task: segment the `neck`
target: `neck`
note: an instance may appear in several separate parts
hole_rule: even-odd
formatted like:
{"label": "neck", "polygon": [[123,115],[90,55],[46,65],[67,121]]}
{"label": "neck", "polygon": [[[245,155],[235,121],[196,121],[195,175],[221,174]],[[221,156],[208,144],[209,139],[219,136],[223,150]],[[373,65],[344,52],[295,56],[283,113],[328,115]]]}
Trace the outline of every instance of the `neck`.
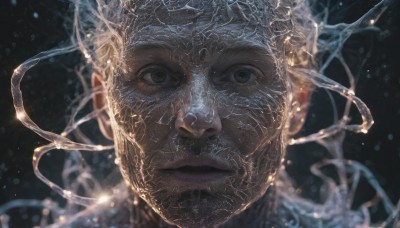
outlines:
{"label": "neck", "polygon": [[270,227],[275,225],[277,206],[277,201],[274,187],[270,187],[264,195],[243,212],[235,216],[226,223],[220,226],[220,228],[247,227]]}

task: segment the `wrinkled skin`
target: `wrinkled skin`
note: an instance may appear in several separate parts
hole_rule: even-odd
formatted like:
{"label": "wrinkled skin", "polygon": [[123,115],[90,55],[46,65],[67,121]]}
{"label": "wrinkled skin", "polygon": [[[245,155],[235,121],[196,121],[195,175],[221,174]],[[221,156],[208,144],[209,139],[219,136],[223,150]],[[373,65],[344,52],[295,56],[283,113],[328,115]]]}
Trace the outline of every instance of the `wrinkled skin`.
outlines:
{"label": "wrinkled skin", "polygon": [[[224,0],[214,5],[205,1],[190,1],[184,10],[176,10],[185,6],[179,3],[164,6],[158,1],[146,1],[146,5],[138,2],[123,26],[130,25],[125,32],[124,63],[126,67],[104,82],[112,131],[121,170],[125,180],[142,199],[167,222],[182,227],[195,227],[221,225],[250,207],[264,195],[273,182],[280,166],[284,154],[287,135],[285,125],[288,118],[291,91],[287,87],[288,76],[284,73],[283,56],[271,51],[271,32],[262,25],[267,24],[266,3],[254,1],[258,6],[255,11],[250,6],[235,4],[230,5]],[[207,184],[188,184],[171,181],[168,173],[162,172],[162,168],[176,161],[188,158],[212,159],[223,162],[231,171],[227,177]],[[101,106],[103,98],[97,97],[97,106]]]}

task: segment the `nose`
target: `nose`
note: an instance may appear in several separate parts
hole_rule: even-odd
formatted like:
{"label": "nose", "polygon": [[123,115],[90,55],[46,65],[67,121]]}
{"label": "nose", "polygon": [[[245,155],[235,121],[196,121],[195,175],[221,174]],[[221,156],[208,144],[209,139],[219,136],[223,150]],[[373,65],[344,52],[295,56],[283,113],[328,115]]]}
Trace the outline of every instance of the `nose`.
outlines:
{"label": "nose", "polygon": [[175,126],[179,134],[184,137],[191,138],[197,138],[212,137],[217,135],[221,130],[221,121],[217,113],[213,111],[209,110],[203,110],[205,109],[198,110],[192,109],[185,112],[179,111]]}
{"label": "nose", "polygon": [[211,93],[205,92],[207,85],[198,85],[192,88],[179,110],[176,117],[175,127],[179,135],[189,138],[211,138],[217,135],[221,132],[221,122],[216,106],[215,102],[211,98],[206,95]]}

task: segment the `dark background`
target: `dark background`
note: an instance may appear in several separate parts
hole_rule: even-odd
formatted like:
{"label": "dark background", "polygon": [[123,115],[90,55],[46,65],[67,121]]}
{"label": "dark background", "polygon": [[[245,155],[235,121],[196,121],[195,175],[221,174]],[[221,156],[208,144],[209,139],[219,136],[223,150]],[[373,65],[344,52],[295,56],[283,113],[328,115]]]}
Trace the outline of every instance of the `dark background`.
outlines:
{"label": "dark background", "polygon": [[[34,176],[31,161],[34,147],[47,143],[17,121],[12,104],[10,86],[10,78],[15,67],[35,54],[57,46],[68,39],[68,29],[64,22],[69,17],[67,1],[43,0],[39,1],[21,0],[0,0],[0,205],[14,199],[43,199],[50,196],[56,197],[49,188]],[[368,57],[367,61],[359,72],[361,76],[358,80],[356,93],[370,108],[376,122],[367,135],[348,134],[344,146],[345,156],[363,163],[374,173],[392,200],[396,203],[400,196],[400,63],[399,4],[395,4],[385,13],[377,24],[384,31],[391,31],[388,35],[379,38],[369,33],[364,34],[349,41],[349,45],[356,46],[359,53],[365,53]],[[27,74],[22,87],[27,111],[40,126],[47,130],[60,132],[67,121],[67,116],[65,110],[69,110],[69,105],[80,89],[73,74],[75,58],[66,56],[67,61],[56,59],[54,64],[43,64]],[[341,7],[337,6],[332,8],[332,19],[339,21],[353,21],[378,1],[358,0],[360,1],[344,1]],[[328,99],[320,93],[315,93],[307,126],[310,132],[322,125],[325,112],[332,112],[323,105]],[[314,144],[299,147],[297,155],[292,155],[292,159],[297,162],[294,167],[305,167],[314,162],[320,153],[320,148]],[[56,180],[62,168],[63,153],[52,153],[43,160],[42,169],[45,175]],[[20,217],[19,224],[29,224],[24,222],[27,217]],[[360,48],[370,49],[370,53],[360,51]],[[307,175],[306,169],[297,173]],[[330,71],[335,73],[334,65]]]}

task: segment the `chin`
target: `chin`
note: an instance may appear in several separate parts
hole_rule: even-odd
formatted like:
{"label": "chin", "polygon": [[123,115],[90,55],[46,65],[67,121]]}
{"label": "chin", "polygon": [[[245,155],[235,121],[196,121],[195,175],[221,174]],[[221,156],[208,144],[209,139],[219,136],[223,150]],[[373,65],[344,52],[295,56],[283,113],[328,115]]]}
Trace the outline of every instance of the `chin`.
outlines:
{"label": "chin", "polygon": [[182,227],[211,227],[223,224],[229,220],[235,215],[239,213],[244,209],[241,205],[237,198],[225,198],[229,196],[214,194],[204,190],[189,190],[178,194],[171,195],[159,203],[153,204],[153,209],[168,223]]}
{"label": "chin", "polygon": [[235,184],[230,183],[223,191],[213,189],[205,190],[193,189],[180,191],[179,188],[172,192],[170,189],[146,195],[145,200],[150,207],[168,223],[180,227],[185,227],[189,228],[194,227],[214,227],[226,223],[234,217],[249,208],[252,204],[263,196],[268,188],[268,186],[262,185],[255,187],[250,191],[241,190],[234,188]]}

